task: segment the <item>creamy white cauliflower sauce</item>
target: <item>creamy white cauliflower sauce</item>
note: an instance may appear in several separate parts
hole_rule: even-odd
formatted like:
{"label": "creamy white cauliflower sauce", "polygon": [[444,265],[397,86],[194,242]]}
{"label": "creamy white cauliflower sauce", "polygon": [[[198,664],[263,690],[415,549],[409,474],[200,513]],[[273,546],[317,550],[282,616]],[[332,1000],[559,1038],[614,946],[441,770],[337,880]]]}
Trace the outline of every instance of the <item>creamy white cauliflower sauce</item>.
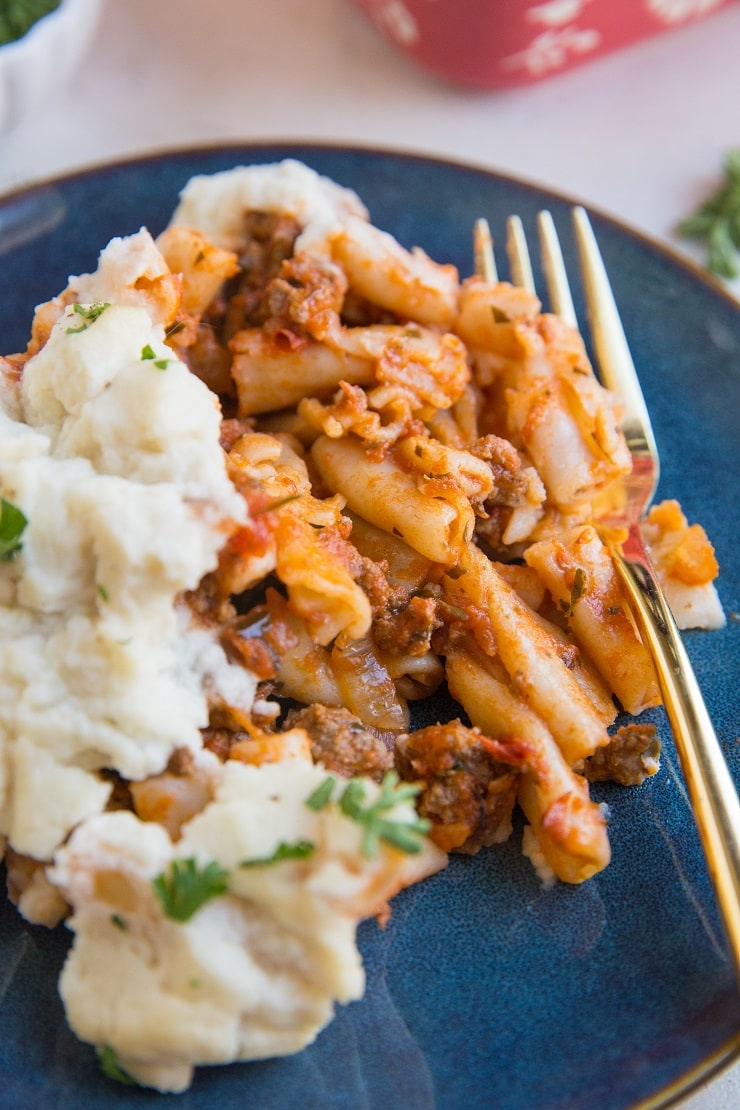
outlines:
{"label": "creamy white cauliflower sauce", "polygon": [[0,566],[0,829],[15,851],[46,860],[76,825],[104,808],[111,788],[94,773],[105,766],[134,781],[161,770],[176,747],[199,749],[208,711],[204,664],[212,687],[220,674],[245,708],[250,707],[256,682],[244,668],[231,667],[215,641],[203,647],[204,631],[188,629],[188,614],[176,604],[179,593],[194,588],[215,563],[233,521],[244,518],[244,504],[227,478],[219,438],[220,414],[214,397],[164,343],[163,327],[154,324],[144,308],[111,303],[92,320],[67,307],[40,352],[26,364],[19,389],[0,416],[0,493],[22,511],[28,522],[22,537],[22,556]]}

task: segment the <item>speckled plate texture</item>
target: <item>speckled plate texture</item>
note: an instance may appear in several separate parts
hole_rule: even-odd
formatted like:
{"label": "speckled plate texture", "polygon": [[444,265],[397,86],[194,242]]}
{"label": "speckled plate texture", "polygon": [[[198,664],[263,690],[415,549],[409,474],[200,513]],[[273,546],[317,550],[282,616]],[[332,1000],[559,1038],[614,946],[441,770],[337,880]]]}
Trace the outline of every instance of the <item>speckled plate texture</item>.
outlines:
{"label": "speckled plate texture", "polygon": [[[661,711],[652,713],[663,739],[663,769],[639,788],[594,787],[594,795],[609,805],[613,861],[603,873],[579,887],[542,888],[520,850],[521,824],[507,844],[470,858],[453,858],[446,871],[397,897],[385,931],[369,920],[358,931],[369,983],[364,1000],[342,1008],[313,1046],[293,1058],[199,1070],[191,1091],[178,1097],[119,1086],[101,1076],[92,1049],[76,1041],[66,1024],[55,986],[70,933],[31,927],[0,897],[0,1107],[28,1110],[135,1107],[399,1110],[494,1107],[498,1110],[587,1110],[666,1105],[738,1053],[740,1011],[721,925],[670,734]],[[23,350],[34,305],[63,289],[69,275],[94,269],[98,252],[110,238],[148,226],[156,235],[164,226],[188,177],[237,165],[296,157],[360,193],[376,224],[468,274],[472,268],[471,229],[475,217],[485,214],[496,234],[508,214],[518,212],[531,232],[537,209],[549,206],[561,230],[568,264],[574,264],[567,198],[483,170],[393,152],[283,144],[180,151],[95,169],[10,196],[0,203],[0,351]],[[690,632],[685,639],[735,779],[740,779],[738,536],[737,490],[740,467],[740,311],[718,286],[671,255],[598,214],[592,214],[654,422],[663,461],[662,496],[678,497],[690,520],[703,522],[717,550],[727,627],[716,633]],[[438,698],[419,718],[451,712]]]}

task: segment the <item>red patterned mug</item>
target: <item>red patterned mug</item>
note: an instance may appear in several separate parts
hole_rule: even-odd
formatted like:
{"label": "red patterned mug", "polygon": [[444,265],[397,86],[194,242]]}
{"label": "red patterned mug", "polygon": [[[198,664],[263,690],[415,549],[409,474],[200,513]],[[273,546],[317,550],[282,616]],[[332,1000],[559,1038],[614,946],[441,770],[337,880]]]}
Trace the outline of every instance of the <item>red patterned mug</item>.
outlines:
{"label": "red patterned mug", "polygon": [[721,8],[733,0],[596,0],[408,0],[353,0],[357,7],[365,11],[382,33],[404,52],[430,70],[457,83],[485,89],[512,87],[544,79],[658,32],[689,23]]}

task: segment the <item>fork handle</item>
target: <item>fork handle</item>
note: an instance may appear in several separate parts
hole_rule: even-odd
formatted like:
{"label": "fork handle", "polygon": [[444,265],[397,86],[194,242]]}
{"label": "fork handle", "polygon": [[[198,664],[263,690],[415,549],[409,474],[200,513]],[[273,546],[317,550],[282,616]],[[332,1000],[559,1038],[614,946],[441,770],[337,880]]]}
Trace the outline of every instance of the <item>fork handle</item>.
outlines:
{"label": "fork handle", "polygon": [[740,983],[740,801],[699,687],[694,671],[672,614],[657,580],[637,527],[633,526],[623,546],[624,553],[615,546],[612,550],[614,561],[633,607],[641,633],[652,655],[666,711],[671,727],[737,973]]}

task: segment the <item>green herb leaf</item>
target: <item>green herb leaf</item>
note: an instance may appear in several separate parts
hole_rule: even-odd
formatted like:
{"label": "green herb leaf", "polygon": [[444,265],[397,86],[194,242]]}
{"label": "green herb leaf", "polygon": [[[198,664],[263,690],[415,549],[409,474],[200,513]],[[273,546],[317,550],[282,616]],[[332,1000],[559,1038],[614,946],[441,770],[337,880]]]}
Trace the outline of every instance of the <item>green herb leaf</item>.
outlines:
{"label": "green herb leaf", "polygon": [[278,846],[270,856],[245,860],[240,862],[239,868],[249,868],[267,866],[286,860],[293,859],[303,860],[308,858],[315,852],[315,846],[312,841],[302,840],[294,842],[280,842]]}
{"label": "green herb leaf", "polygon": [[0,562],[10,562],[22,548],[21,537],[28,523],[26,516],[16,505],[2,497],[0,501]]}
{"label": "green herb leaf", "polygon": [[120,915],[116,913],[112,913],[110,919],[111,923],[115,926],[122,931],[126,931],[128,927],[124,918]]}
{"label": "green herb leaf", "polygon": [[724,165],[724,179],[715,192],[691,214],[679,222],[676,232],[683,237],[704,240],[707,248],[706,267],[720,277],[731,279],[740,275],[740,261],[738,257],[740,250],[740,147],[727,155]]}
{"label": "green herb leaf", "polygon": [[[344,788],[338,799],[339,810],[346,816],[363,826],[362,853],[367,858],[373,858],[377,853],[379,842],[383,841],[409,854],[417,854],[421,849],[424,836],[430,827],[430,822],[425,819],[416,817],[408,821],[388,816],[388,812],[400,804],[412,800],[420,790],[415,784],[400,783],[398,774],[391,770],[386,773],[382,782],[380,794],[374,802],[367,802],[365,782],[359,778],[351,779]],[[337,781],[331,774],[317,788],[305,803],[317,812],[323,809],[331,800]]]}
{"label": "green herb leaf", "polygon": [[333,776],[329,775],[319,785],[306,800],[305,804],[311,809],[318,812],[324,808],[329,802],[336,784],[336,780]]}
{"label": "green herb leaf", "polygon": [[201,868],[194,858],[173,860],[168,872],[164,872],[151,881],[166,917],[182,922],[189,920],[208,900],[228,892],[228,872],[224,870],[213,860]]}
{"label": "green herb leaf", "polygon": [[110,306],[109,302],[102,303],[97,302],[88,306],[77,303],[73,304],[73,312],[83,318],[83,322],[80,326],[75,328],[69,327],[65,330],[67,334],[73,334],[81,332],[85,330]]}
{"label": "green herb leaf", "polygon": [[577,601],[583,596],[586,586],[586,574],[582,567],[576,568],[569,601],[560,600],[560,607],[567,616],[572,617],[574,612],[574,607]]}
{"label": "green herb leaf", "polygon": [[15,41],[20,38],[41,18],[57,8],[61,0],[5,0],[0,7],[0,46]]}
{"label": "green herb leaf", "polygon": [[105,1045],[96,1049],[97,1054],[100,1067],[104,1074],[109,1078],[125,1085],[133,1086],[137,1085],[135,1080],[121,1067],[114,1049],[110,1045]]}
{"label": "green herb leaf", "polygon": [[141,360],[144,361],[153,360],[154,367],[160,370],[166,370],[169,363],[170,359],[166,358],[157,358],[156,353],[150,344],[146,344],[141,351]]}
{"label": "green herb leaf", "polygon": [[398,774],[391,769],[385,774],[379,795],[375,801],[366,804],[366,790],[362,779],[353,779],[348,783],[339,800],[339,805],[342,812],[363,827],[362,853],[367,858],[373,858],[377,853],[379,841],[383,841],[408,854],[417,854],[421,849],[424,836],[430,827],[430,822],[425,819],[416,817],[410,821],[402,820],[388,816],[388,812],[400,804],[412,800],[420,790],[415,784],[400,783]]}
{"label": "green herb leaf", "polygon": [[438,601],[439,608],[452,619],[463,621],[467,621],[469,618],[469,613],[465,610],[457,606],[451,604],[445,600],[440,598]]}
{"label": "green herb leaf", "polygon": [[360,820],[363,811],[362,807],[365,800],[365,787],[361,779],[353,779],[348,784],[340,797],[339,801],[340,809],[345,815],[355,820]]}
{"label": "green herb leaf", "polygon": [[141,350],[141,362],[148,362],[153,359],[153,365],[159,370],[166,370],[170,364],[171,359],[158,359],[153,346],[149,343],[145,343]]}

